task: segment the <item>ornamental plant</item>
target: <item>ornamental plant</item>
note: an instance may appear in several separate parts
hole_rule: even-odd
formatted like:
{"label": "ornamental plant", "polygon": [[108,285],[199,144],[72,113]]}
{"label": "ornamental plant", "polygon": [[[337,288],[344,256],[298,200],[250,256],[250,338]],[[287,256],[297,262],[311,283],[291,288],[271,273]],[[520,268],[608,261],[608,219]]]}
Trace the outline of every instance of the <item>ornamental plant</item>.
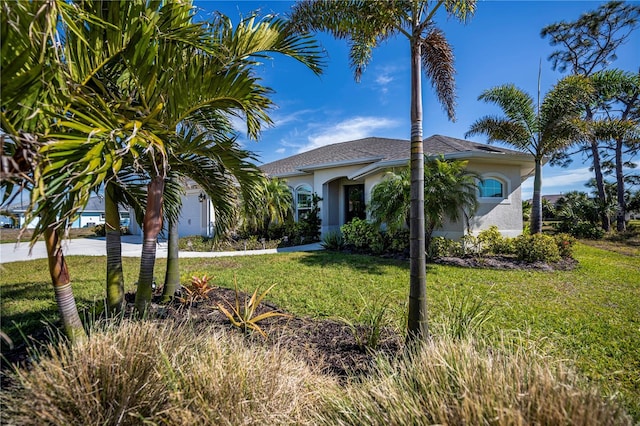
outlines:
{"label": "ornamental plant", "polygon": [[229,309],[225,308],[222,304],[217,304],[218,309],[225,315],[232,325],[242,330],[245,334],[251,331],[256,331],[266,338],[266,333],[259,327],[258,323],[266,319],[274,317],[290,317],[290,315],[274,311],[270,311],[256,315],[257,309],[264,298],[267,294],[275,285],[270,286],[268,289],[258,296],[258,288],[256,288],[249,300],[245,297],[242,306],[240,302],[240,293],[237,284],[237,279],[234,277],[235,295],[235,304],[227,303]]}

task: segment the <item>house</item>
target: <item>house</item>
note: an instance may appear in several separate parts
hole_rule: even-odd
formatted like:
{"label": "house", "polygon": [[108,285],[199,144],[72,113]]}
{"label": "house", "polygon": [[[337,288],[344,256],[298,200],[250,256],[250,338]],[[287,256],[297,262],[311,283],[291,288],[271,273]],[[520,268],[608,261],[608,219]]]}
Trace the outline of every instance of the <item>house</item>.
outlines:
{"label": "house", "polygon": [[[104,196],[99,195],[97,196],[92,196],[83,210],[77,216],[71,224],[71,228],[75,228],[92,227],[98,224],[103,224],[105,221],[105,209]],[[18,204],[9,207],[8,210],[12,217],[4,216],[1,218],[6,218],[6,224],[11,220],[11,226],[20,227],[25,226],[26,200]],[[122,226],[129,226],[129,219],[130,215],[128,210],[121,207],[119,208]],[[35,219],[25,227],[29,228],[34,228],[37,223],[37,219]]]}
{"label": "house", "polygon": [[[387,171],[409,166],[410,142],[406,140],[370,137],[357,140],[332,144],[269,163],[259,167],[266,175],[280,178],[286,181],[294,196],[294,218],[298,220],[311,209],[312,194],[317,193],[322,199],[319,204],[322,223],[321,233],[335,231],[355,217],[366,218],[366,206],[369,201],[373,187],[382,180]],[[534,164],[532,157],[521,152],[469,141],[438,135],[434,135],[424,140],[425,154],[429,156],[443,156],[448,159],[468,160],[468,170],[478,173],[483,179],[480,189],[478,211],[468,224],[474,234],[495,224],[504,236],[517,236],[523,232],[521,183],[533,174]],[[179,236],[195,235],[212,236],[215,212],[208,197],[194,181],[187,181],[182,199],[183,205],[178,226]],[[433,234],[458,239],[467,232],[466,223],[447,223]],[[140,227],[133,220],[129,231],[137,235],[141,234]]]}
{"label": "house", "polygon": [[[294,196],[295,217],[298,218],[310,209],[311,194],[316,193],[321,197],[320,208],[322,223],[322,233],[336,230],[355,217],[366,218],[366,206],[369,201],[372,190],[383,178],[386,172],[394,169],[409,166],[410,142],[406,140],[370,137],[362,139],[328,145],[266,164],[260,167],[266,175],[286,180]],[[534,170],[533,158],[529,154],[498,147],[440,135],[434,135],[424,140],[424,151],[427,156],[443,155],[445,159],[468,160],[467,170],[478,173],[482,180],[479,190],[479,209],[468,225],[474,234],[495,224],[503,235],[512,237],[521,234],[523,229],[521,187],[522,182],[532,175]],[[460,221],[455,223],[449,222],[433,234],[458,239],[467,232],[466,222]]]}

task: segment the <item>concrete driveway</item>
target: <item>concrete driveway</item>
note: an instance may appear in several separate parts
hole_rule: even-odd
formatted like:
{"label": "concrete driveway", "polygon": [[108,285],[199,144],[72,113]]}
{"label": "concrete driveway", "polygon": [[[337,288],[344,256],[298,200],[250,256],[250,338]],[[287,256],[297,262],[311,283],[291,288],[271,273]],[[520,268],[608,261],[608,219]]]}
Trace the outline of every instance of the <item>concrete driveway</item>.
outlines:
{"label": "concrete driveway", "polygon": [[[0,244],[0,263],[32,260],[47,257],[46,248],[43,241],[37,241],[30,250],[29,242],[22,242],[18,244],[10,243]],[[80,238],[68,240],[64,240],[62,245],[65,256],[81,255],[86,256],[106,256],[106,244],[104,236],[96,238]],[[194,257],[215,257],[236,256],[270,254],[286,252],[323,250],[319,242],[308,245],[275,249],[222,252],[196,252],[180,251],[179,256],[183,258]],[[122,237],[122,257],[140,257],[142,249],[142,237],[127,235]],[[160,241],[157,247],[156,258],[167,258],[167,241]]]}

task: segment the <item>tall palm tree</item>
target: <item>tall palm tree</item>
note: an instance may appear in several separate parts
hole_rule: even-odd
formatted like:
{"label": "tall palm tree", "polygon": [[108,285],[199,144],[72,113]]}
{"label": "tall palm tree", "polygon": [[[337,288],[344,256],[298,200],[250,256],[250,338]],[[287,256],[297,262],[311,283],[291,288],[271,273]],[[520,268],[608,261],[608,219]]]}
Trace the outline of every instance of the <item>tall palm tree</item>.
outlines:
{"label": "tall palm tree", "polygon": [[350,60],[355,72],[355,77],[358,81],[364,69],[371,59],[373,48],[395,36],[407,37],[411,54],[410,80],[411,84],[410,116],[411,120],[411,187],[410,236],[410,282],[408,324],[408,337],[409,341],[426,339],[428,335],[426,292],[426,272],[424,206],[424,170],[422,88],[422,72],[423,68],[449,118],[454,119],[455,95],[453,53],[442,31],[437,28],[433,20],[438,9],[444,7],[449,14],[463,21],[475,10],[475,0],[445,1],[441,0],[381,1],[366,1],[352,0],[339,2],[327,0],[312,1],[308,0],[295,4],[291,19],[303,29],[309,30],[328,31],[337,38],[349,40],[350,46]]}
{"label": "tall palm tree", "polygon": [[[466,170],[467,161],[449,160],[440,157],[425,159],[425,187],[424,202],[426,229],[425,246],[429,247],[434,230],[442,226],[446,220],[457,221],[464,217],[472,216],[477,209],[477,187],[478,175]],[[408,224],[410,205],[410,169],[406,168],[396,172],[390,172],[386,174],[384,179],[373,189],[369,208],[372,216],[378,225],[384,223],[392,230],[401,229]]]}
{"label": "tall palm tree", "polygon": [[588,79],[580,76],[568,76],[556,84],[540,103],[540,94],[538,94],[538,105],[530,95],[511,84],[494,87],[483,92],[477,99],[500,106],[504,116],[486,116],[474,121],[465,137],[482,134],[487,136],[489,142],[501,142],[533,155],[535,167],[531,219],[531,233],[540,233],[542,226],[542,204],[541,200],[542,174],[542,163],[545,158],[575,142],[583,135],[583,130],[577,122],[581,111],[579,100],[593,93],[593,88]]}

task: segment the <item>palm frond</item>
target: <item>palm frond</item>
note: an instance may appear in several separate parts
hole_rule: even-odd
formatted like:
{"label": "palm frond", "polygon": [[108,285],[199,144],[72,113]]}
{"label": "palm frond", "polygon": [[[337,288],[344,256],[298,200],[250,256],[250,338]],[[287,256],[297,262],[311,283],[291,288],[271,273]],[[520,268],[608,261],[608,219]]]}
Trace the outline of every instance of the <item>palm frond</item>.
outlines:
{"label": "palm frond", "polygon": [[421,42],[421,58],[425,74],[428,76],[439,100],[448,116],[450,120],[455,120],[455,72],[453,51],[444,34],[441,30],[435,27],[431,27],[426,36]]}
{"label": "palm frond", "polygon": [[531,153],[533,156],[535,154],[531,147],[532,137],[528,129],[519,122],[515,122],[503,117],[489,116],[485,116],[472,123],[469,129],[465,134],[465,138],[476,135],[485,135],[489,143],[503,142],[518,150]]}

